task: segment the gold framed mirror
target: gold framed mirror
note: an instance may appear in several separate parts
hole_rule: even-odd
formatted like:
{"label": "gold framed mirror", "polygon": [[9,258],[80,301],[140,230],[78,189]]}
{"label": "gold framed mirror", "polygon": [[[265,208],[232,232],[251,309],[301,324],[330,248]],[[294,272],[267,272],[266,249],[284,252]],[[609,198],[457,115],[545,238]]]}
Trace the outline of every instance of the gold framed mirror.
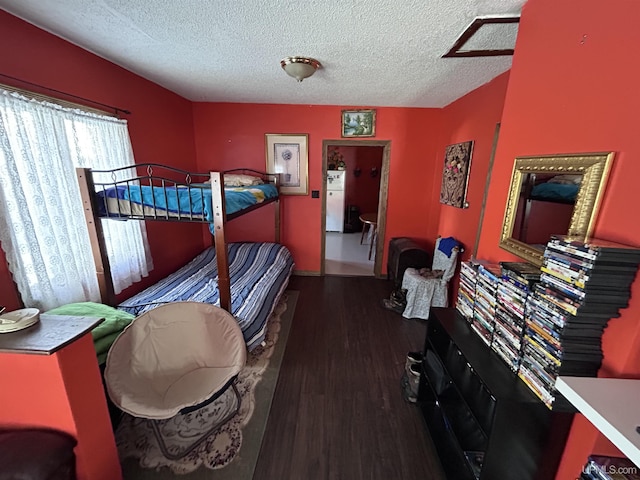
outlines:
{"label": "gold framed mirror", "polygon": [[598,153],[516,157],[514,164],[501,233],[500,247],[536,265],[542,265],[544,247],[552,234],[570,235],[585,238],[589,236],[592,232],[614,154],[610,153]]}

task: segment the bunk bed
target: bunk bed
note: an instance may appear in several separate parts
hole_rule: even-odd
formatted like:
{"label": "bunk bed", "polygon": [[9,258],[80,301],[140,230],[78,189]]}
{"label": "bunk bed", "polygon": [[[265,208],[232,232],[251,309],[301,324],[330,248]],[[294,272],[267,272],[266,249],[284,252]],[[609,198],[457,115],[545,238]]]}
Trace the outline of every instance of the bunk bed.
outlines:
{"label": "bunk bed", "polygon": [[[76,169],[103,302],[114,305],[115,298],[101,224],[102,219],[208,223],[214,239],[214,246],[208,248],[176,272],[117,306],[120,309],[138,315],[165,303],[179,301],[198,301],[216,304],[234,315],[243,332],[248,348],[252,349],[262,341],[266,332],[266,322],[287,284],[293,269],[293,260],[289,251],[279,243],[280,215],[278,188],[279,176],[248,169],[237,169],[220,172],[194,173],[157,164],[139,164],[111,170]],[[225,225],[228,221],[275,202],[275,243],[226,243]]]}

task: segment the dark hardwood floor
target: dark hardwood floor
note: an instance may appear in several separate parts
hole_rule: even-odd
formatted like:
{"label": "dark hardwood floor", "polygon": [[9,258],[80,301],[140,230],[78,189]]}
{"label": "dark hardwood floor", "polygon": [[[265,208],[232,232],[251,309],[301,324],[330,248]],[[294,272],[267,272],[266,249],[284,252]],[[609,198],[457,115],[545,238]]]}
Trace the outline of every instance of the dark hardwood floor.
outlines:
{"label": "dark hardwood floor", "polygon": [[439,480],[444,478],[432,443],[417,407],[404,401],[401,394],[400,381],[407,351],[422,350],[426,325],[421,321],[408,320],[381,307],[379,302],[390,294],[391,282],[370,277],[328,277],[292,277],[289,287],[300,294],[253,480],[376,479],[428,479]]}

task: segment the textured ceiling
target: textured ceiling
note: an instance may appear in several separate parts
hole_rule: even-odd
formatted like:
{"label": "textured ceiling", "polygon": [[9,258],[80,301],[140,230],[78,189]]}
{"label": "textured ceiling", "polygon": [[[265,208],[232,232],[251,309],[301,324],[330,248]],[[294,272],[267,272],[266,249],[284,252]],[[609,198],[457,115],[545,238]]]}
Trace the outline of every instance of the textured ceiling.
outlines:
{"label": "textured ceiling", "polygon": [[[0,8],[194,101],[369,106],[443,107],[510,68],[512,57],[441,58],[476,16],[518,15],[526,0],[136,0],[0,0]],[[310,78],[298,83],[280,68],[280,59],[292,55],[312,56],[324,65]],[[516,36],[512,26],[504,30],[494,26],[475,40],[485,47],[509,48]]]}

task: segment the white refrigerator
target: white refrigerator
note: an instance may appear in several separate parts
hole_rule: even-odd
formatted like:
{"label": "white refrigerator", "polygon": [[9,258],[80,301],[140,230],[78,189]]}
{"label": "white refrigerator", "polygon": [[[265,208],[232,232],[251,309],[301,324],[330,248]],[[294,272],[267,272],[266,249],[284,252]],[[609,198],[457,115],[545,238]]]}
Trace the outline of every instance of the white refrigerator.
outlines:
{"label": "white refrigerator", "polygon": [[344,227],[345,199],[345,179],[346,171],[330,170],[327,173],[327,189],[326,212],[326,231],[338,232],[343,233]]}

